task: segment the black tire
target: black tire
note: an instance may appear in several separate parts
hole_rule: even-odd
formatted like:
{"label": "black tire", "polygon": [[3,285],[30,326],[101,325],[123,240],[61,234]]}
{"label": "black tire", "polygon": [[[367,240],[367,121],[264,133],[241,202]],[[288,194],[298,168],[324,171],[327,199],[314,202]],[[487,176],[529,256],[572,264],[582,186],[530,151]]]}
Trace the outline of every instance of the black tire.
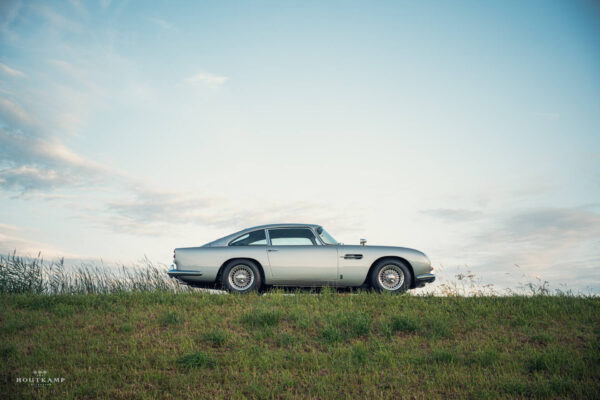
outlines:
{"label": "black tire", "polygon": [[[385,259],[378,262],[374,267],[369,278],[372,288],[380,292],[403,293],[410,288],[412,280],[412,275],[407,265],[403,261],[392,259]],[[388,275],[385,271],[389,271]]]}
{"label": "black tire", "polygon": [[226,290],[232,293],[246,293],[259,290],[262,285],[261,275],[257,265],[253,261],[247,260],[231,260],[225,267],[221,279],[221,283]]}

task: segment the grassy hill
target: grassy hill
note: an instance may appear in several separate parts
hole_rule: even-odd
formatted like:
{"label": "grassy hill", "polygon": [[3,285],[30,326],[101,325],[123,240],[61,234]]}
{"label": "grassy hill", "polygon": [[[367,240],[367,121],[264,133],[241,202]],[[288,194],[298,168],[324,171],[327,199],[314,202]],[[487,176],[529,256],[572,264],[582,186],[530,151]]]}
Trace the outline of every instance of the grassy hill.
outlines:
{"label": "grassy hill", "polygon": [[[503,297],[427,297],[337,293],[326,290],[320,294],[299,293],[293,296],[276,291],[263,296],[214,295],[195,292],[172,293],[168,291],[75,295],[1,294],[0,318],[0,398],[340,398],[495,398],[499,397],[576,398],[600,398],[600,298],[563,296]],[[46,377],[64,377],[64,382],[38,387],[16,381],[20,377],[35,377],[33,371],[46,370]]]}

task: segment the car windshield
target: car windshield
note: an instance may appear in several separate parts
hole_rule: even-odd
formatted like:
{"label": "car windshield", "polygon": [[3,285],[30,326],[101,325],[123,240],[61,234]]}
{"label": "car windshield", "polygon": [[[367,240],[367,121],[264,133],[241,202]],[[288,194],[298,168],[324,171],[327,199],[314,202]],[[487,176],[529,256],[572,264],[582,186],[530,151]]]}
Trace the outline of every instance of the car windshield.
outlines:
{"label": "car windshield", "polygon": [[326,231],[321,227],[319,226],[317,229],[317,234],[318,232],[319,236],[323,242],[324,243],[328,245],[335,245],[339,243]]}

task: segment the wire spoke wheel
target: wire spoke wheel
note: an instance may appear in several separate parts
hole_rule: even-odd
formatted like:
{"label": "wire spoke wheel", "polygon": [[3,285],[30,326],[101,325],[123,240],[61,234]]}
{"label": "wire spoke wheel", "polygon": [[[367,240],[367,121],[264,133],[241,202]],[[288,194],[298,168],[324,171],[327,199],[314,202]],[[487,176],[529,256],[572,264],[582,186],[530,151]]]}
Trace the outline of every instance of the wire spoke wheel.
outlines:
{"label": "wire spoke wheel", "polygon": [[378,282],[384,290],[394,291],[398,289],[403,286],[404,282],[404,273],[402,269],[398,266],[393,264],[388,264],[381,268],[377,276]]}
{"label": "wire spoke wheel", "polygon": [[232,267],[228,275],[228,281],[231,287],[237,290],[242,291],[248,289],[254,283],[255,277],[253,270],[248,266],[243,264],[239,264]]}

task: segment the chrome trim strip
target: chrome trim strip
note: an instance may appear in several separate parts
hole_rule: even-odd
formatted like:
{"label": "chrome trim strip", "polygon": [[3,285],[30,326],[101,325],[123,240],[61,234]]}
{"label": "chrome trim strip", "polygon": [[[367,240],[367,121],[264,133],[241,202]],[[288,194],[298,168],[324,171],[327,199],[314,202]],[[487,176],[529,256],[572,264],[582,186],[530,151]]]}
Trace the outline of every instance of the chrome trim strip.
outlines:
{"label": "chrome trim strip", "polygon": [[421,274],[416,276],[416,280],[424,280],[435,279],[435,275],[433,274]]}
{"label": "chrome trim strip", "polygon": [[200,276],[204,275],[202,273],[198,271],[182,270],[176,270],[172,269],[167,272],[168,275],[172,277],[183,276]]}

